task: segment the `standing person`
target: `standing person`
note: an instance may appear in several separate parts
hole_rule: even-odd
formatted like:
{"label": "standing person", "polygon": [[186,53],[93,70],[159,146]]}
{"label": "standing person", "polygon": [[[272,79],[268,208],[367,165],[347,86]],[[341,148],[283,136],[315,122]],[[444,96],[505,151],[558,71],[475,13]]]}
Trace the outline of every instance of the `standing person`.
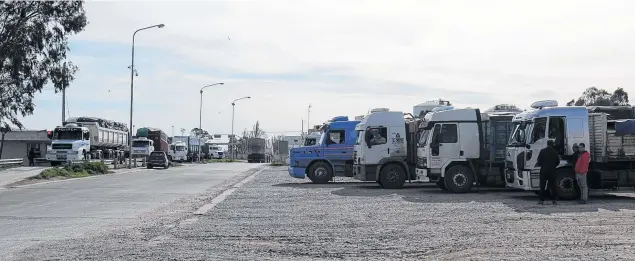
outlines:
{"label": "standing person", "polygon": [[578,185],[581,191],[581,198],[579,202],[582,204],[586,204],[588,201],[588,195],[587,176],[590,158],[590,154],[586,151],[584,143],[580,143],[579,148],[580,154],[575,164],[575,168],[574,168]]}
{"label": "standing person", "polygon": [[29,150],[28,154],[29,166],[36,166],[34,165],[35,151],[33,147]]}
{"label": "standing person", "polygon": [[536,166],[540,166],[540,190],[539,194],[540,200],[537,204],[544,204],[544,198],[545,190],[549,189],[554,206],[557,204],[557,196],[553,194],[555,193],[554,186],[554,182],[558,164],[559,166],[560,158],[558,153],[554,147],[554,140],[548,140],[546,148],[542,149],[539,153]]}

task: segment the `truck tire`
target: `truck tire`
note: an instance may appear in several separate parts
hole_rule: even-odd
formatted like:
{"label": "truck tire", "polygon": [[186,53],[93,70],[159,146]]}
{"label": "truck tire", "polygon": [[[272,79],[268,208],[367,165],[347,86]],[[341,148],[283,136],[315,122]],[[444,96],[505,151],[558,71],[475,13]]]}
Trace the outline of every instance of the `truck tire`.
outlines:
{"label": "truck tire", "polygon": [[448,190],[445,183],[444,178],[440,178],[436,183],[437,186],[441,189],[445,191],[447,191]]}
{"label": "truck tire", "polygon": [[465,193],[470,191],[473,185],[474,177],[471,171],[466,167],[461,165],[457,165],[450,168],[445,174],[444,180],[448,191],[454,193]]}
{"label": "truck tire", "polygon": [[398,189],[402,188],[406,180],[406,174],[403,168],[400,165],[392,163],[394,164],[389,164],[385,166],[381,169],[379,178],[380,184],[383,188],[390,189]]}
{"label": "truck tire", "polygon": [[332,178],[333,176],[333,171],[330,166],[330,165],[324,162],[317,162],[310,167],[309,174],[310,179],[313,183],[320,184],[325,184],[329,182]]}
{"label": "truck tire", "polygon": [[147,169],[151,169],[154,167],[152,165],[148,164],[146,165]]}
{"label": "truck tire", "polygon": [[62,165],[61,164],[61,162],[59,161],[50,161],[50,165],[53,167]]}
{"label": "truck tire", "polygon": [[571,200],[579,198],[580,194],[579,188],[576,184],[576,180],[573,172],[569,169],[563,168],[565,169],[559,169],[556,174],[554,181],[555,185],[551,187],[555,190],[550,192],[553,193],[560,199],[565,200]]}
{"label": "truck tire", "polygon": [[166,162],[164,166],[164,169],[168,169],[169,167],[169,163]]}

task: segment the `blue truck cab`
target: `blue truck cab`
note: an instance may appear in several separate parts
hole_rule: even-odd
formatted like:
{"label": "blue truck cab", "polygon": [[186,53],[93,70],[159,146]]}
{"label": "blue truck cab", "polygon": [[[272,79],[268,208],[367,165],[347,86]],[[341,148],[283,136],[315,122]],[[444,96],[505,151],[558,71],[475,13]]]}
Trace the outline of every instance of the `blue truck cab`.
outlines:
{"label": "blue truck cab", "polygon": [[322,184],[327,183],[335,176],[342,176],[353,177],[353,155],[354,147],[357,137],[355,126],[361,121],[351,121],[345,116],[337,116],[328,122],[321,128],[322,134],[317,144],[311,146],[307,146],[291,149],[289,161],[289,173],[291,177],[303,179],[307,177],[314,183]]}

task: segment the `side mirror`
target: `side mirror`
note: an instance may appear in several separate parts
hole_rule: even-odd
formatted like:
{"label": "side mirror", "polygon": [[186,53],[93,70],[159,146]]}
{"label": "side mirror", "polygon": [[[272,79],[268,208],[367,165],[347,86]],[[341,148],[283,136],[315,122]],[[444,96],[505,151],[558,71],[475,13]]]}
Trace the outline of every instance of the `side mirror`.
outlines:
{"label": "side mirror", "polygon": [[365,136],[365,142],[369,149],[370,148],[373,146],[370,144],[370,142],[372,135],[370,132],[366,131]]}
{"label": "side mirror", "polygon": [[86,140],[90,140],[90,133],[84,133],[84,139]]}

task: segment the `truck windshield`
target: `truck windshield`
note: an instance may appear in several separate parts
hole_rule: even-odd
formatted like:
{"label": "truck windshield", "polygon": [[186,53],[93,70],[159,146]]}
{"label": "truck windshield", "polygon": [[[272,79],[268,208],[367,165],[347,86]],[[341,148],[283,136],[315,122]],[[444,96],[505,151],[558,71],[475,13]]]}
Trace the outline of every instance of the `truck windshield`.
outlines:
{"label": "truck windshield", "polygon": [[54,137],[54,139],[59,140],[81,140],[82,138],[82,132],[80,131],[56,131]]}
{"label": "truck windshield", "polygon": [[135,147],[148,147],[149,145],[149,141],[133,141],[133,142],[132,146]]}
{"label": "truck windshield", "polygon": [[176,146],[176,151],[185,151],[185,148],[187,147],[183,146]]}
{"label": "truck windshield", "polygon": [[524,145],[525,143],[526,132],[525,131],[526,127],[526,123],[524,121],[523,123],[517,122],[518,123],[513,123],[513,130],[514,128],[513,134],[512,134],[508,144],[509,146],[513,146]]}
{"label": "truck windshield", "polygon": [[419,141],[419,147],[425,147],[426,143],[427,145],[427,141],[430,131],[430,130],[424,130]]}

